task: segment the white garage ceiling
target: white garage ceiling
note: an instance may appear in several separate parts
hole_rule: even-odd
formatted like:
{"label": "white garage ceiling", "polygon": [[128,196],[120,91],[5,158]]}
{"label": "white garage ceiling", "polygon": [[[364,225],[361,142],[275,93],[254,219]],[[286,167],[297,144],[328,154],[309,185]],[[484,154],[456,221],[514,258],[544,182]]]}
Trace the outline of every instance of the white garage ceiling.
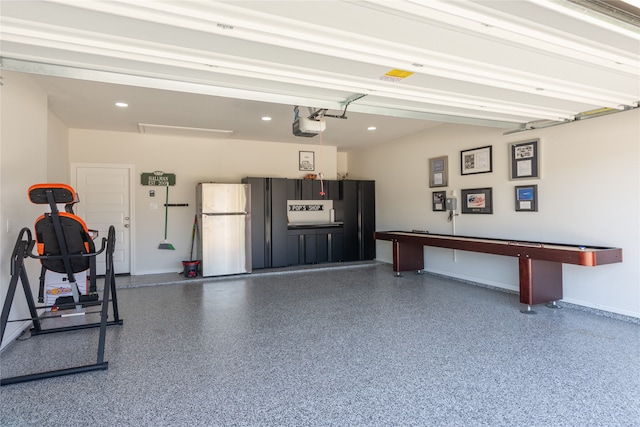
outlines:
{"label": "white garage ceiling", "polygon": [[[323,141],[344,151],[363,145],[386,141],[445,122],[495,126],[509,132],[564,123],[614,111],[637,108],[640,97],[640,9],[625,2],[600,0],[445,1],[430,0],[382,1],[55,1],[2,2],[1,16],[2,69],[31,73],[49,94],[50,109],[71,127],[138,132],[140,123],[169,127],[226,130],[229,138],[305,143],[318,143],[318,137],[304,138],[292,136],[293,107],[298,105],[303,116],[316,110],[328,122]],[[130,103],[125,111],[112,106],[118,99]],[[259,120],[264,114],[273,117],[269,123]]]}

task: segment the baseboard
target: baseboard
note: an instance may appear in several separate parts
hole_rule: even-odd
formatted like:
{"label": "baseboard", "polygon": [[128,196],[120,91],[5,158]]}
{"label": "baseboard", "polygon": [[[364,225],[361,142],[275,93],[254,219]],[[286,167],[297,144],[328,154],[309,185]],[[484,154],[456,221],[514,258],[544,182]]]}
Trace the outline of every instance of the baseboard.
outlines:
{"label": "baseboard", "polygon": [[16,340],[24,331],[32,326],[32,321],[27,320],[22,322],[19,327],[14,329],[11,333],[7,334],[5,330],[5,335],[3,338],[2,345],[0,348],[0,352],[1,352]]}

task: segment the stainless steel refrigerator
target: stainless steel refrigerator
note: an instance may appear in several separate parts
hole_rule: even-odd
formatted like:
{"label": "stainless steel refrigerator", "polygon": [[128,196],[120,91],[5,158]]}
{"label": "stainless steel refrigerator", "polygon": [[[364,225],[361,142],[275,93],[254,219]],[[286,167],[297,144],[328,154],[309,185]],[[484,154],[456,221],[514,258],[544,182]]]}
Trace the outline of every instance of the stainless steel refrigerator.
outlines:
{"label": "stainless steel refrigerator", "polygon": [[201,261],[202,276],[217,276],[244,273],[250,273],[252,266],[251,254],[250,199],[250,184],[198,183],[196,194],[196,206],[198,218],[198,257]]}

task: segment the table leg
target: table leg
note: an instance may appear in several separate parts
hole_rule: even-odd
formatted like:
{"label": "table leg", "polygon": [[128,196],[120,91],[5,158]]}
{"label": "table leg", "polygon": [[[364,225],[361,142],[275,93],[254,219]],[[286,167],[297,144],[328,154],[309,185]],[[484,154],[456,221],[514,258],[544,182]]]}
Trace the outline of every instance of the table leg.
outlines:
{"label": "table leg", "polygon": [[538,260],[534,260],[527,258],[519,258],[520,299],[521,304],[533,305],[551,302],[562,299],[562,263]]}
{"label": "table leg", "polygon": [[424,252],[423,245],[410,244],[393,241],[393,271],[398,274],[402,271],[408,271],[412,270],[416,271],[424,269]]}

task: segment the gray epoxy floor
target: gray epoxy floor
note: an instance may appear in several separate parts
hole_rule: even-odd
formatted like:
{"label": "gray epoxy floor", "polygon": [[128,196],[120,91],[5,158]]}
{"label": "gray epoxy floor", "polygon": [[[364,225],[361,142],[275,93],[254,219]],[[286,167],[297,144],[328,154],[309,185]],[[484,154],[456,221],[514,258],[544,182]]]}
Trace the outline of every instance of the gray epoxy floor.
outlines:
{"label": "gray epoxy floor", "polygon": [[[640,424],[640,325],[571,308],[556,310],[537,307],[538,315],[521,315],[518,296],[427,274],[393,277],[390,265],[374,264],[346,268],[309,270],[280,274],[250,275],[150,286],[135,278],[119,278],[119,303],[124,326],[110,326],[107,335],[108,370],[0,387],[1,426],[222,426],[635,426]],[[14,343],[1,354],[2,377],[95,362],[97,329],[31,337]]]}

